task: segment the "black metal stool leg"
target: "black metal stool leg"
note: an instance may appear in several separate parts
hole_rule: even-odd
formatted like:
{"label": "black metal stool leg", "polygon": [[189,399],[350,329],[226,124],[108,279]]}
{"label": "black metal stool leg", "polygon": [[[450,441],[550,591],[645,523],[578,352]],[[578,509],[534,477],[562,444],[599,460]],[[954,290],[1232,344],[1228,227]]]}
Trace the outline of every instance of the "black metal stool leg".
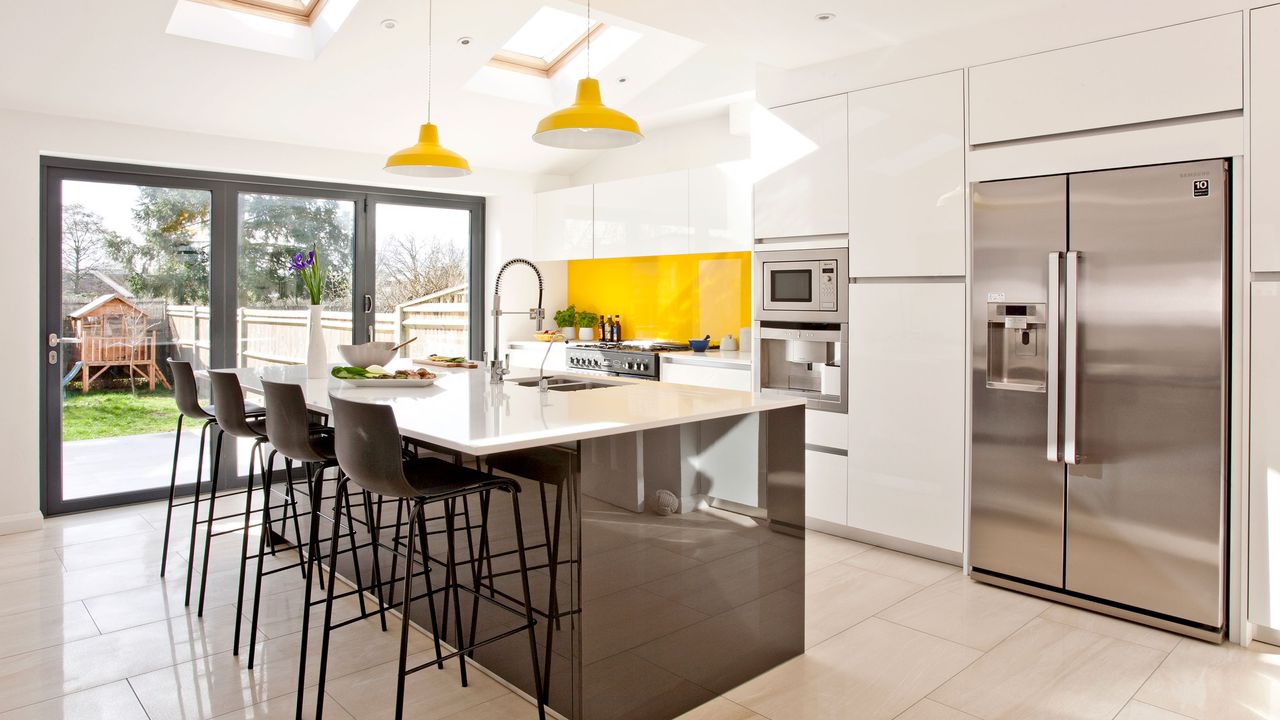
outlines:
{"label": "black metal stool leg", "polygon": [[[220,432],[215,451],[214,466],[214,475],[211,480],[207,516],[205,521],[206,529],[205,542],[203,553],[198,609],[197,616],[202,618],[208,571],[208,563],[210,554],[215,513],[218,482],[218,473],[220,469],[220,458],[225,432]],[[188,585],[188,605],[190,588]]]}
{"label": "black metal stool leg", "polygon": [[[242,537],[242,545],[236,607],[237,609],[233,637],[233,656],[239,656],[240,639],[243,620],[243,604],[249,547],[249,530],[252,518],[254,481],[253,472],[253,455],[251,450],[251,462],[246,495]],[[266,470],[263,481],[264,504],[263,509],[265,519],[266,509],[270,504],[270,473],[277,453],[273,450],[268,456]],[[264,524],[260,528],[260,535],[264,538],[270,527]],[[260,584],[255,590],[255,604],[260,588]],[[260,563],[257,578],[261,578]],[[255,443],[255,451],[262,443]]]}
{"label": "black metal stool leg", "polygon": [[386,606],[382,583],[379,549],[380,534],[369,491],[361,490],[362,497],[366,518],[366,524],[371,541],[370,545],[372,569],[371,573],[378,605],[378,612],[382,631],[387,631],[386,612]]}
{"label": "black metal stool leg", "polygon": [[[333,604],[336,580],[336,571],[339,552],[339,543],[341,535],[342,509],[342,497],[347,491],[347,478],[340,478],[335,494],[334,514],[330,548],[329,583],[326,599],[319,670],[315,715],[317,719],[322,717],[329,645],[332,626]],[[303,718],[304,690],[306,681],[305,670],[305,648],[304,648],[299,670],[299,693],[297,711],[299,720]]]}
{"label": "black metal stool leg", "polygon": [[[428,607],[432,638],[437,660],[437,669],[443,670],[441,635],[441,627],[435,607],[435,592],[430,575],[430,559],[427,528],[425,518],[426,512],[424,503],[416,516],[416,521],[424,570],[424,578],[427,590]],[[406,573],[412,573],[412,562],[406,562]],[[411,515],[410,524],[415,523]],[[446,592],[445,601],[447,602],[448,596]],[[404,618],[408,617],[407,613]]]}
{"label": "black metal stool leg", "polygon": [[[423,510],[423,503],[415,501],[410,511],[408,534],[408,544],[406,566],[406,576],[404,582],[404,595],[402,603],[402,621],[397,678],[396,719],[401,720],[403,715],[408,648],[409,620],[413,595],[412,591],[413,563],[415,531],[419,524]],[[428,603],[433,604],[435,599],[428,594]],[[437,656],[439,656],[439,641],[437,637]],[[427,568],[427,560],[424,554],[424,568]],[[425,532],[425,523],[421,528]],[[429,577],[429,572],[423,574]]]}
{"label": "black metal stool leg", "polygon": [[[463,630],[459,596],[460,592],[460,586],[457,575],[457,566],[455,528],[456,500],[448,500],[446,504],[446,534],[447,538],[446,559],[446,586],[452,590],[452,600],[455,617],[455,649],[460,653],[458,657],[461,685],[467,688],[466,659],[464,648]],[[446,603],[450,594],[446,593]]]}
{"label": "black metal stool leg", "polygon": [[174,451],[170,485],[169,488],[165,527],[162,546],[162,560],[160,570],[160,578],[164,577],[166,572],[169,541],[176,487],[178,466],[180,453],[180,443],[184,419],[184,415],[179,413],[177,427],[175,433]]}
{"label": "black metal stool leg", "polygon": [[528,625],[527,634],[530,648],[535,689],[538,693],[538,711],[540,720],[545,720],[546,690],[550,679],[544,684],[539,665],[535,629],[536,621],[534,617],[529,582],[527,561],[525,552],[519,506],[518,492],[512,491],[511,496],[522,587],[526,621]]}

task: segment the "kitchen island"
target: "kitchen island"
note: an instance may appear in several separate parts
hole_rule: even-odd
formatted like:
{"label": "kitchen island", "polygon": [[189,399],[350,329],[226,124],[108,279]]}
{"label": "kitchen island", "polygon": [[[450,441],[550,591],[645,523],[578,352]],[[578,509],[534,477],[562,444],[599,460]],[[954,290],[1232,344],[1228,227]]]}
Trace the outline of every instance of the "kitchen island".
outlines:
{"label": "kitchen island", "polygon": [[[301,383],[312,411],[327,413],[329,395],[393,406],[403,436],[469,457],[550,445],[571,447],[581,459],[581,479],[567,495],[557,580],[560,621],[548,620],[551,577],[546,568],[530,573],[534,602],[541,614],[537,630],[541,651],[549,658],[548,708],[567,718],[673,718],[804,651],[804,411],[803,400],[692,386],[614,379],[590,389],[542,392],[522,378],[536,378],[536,371],[515,370],[504,384],[493,385],[483,370],[441,370],[434,386],[419,389],[353,388],[331,379],[305,380],[301,367],[238,370],[247,392],[257,391],[260,378]],[[720,472],[712,486],[702,482],[696,439],[700,424],[737,418],[758,429],[758,472],[746,478]],[[516,636],[479,648],[473,662],[530,697],[536,693],[523,638]],[[526,545],[543,544],[555,523],[544,521],[538,501],[539,484],[524,479],[521,505]],[[495,496],[489,516],[495,551],[512,549],[507,498]],[[479,611],[479,638],[498,633],[514,621],[501,613]],[[518,594],[518,576],[500,574],[515,567],[511,555],[494,562],[498,589]],[[659,512],[654,501],[662,489],[673,491],[681,506],[672,514]],[[426,627],[427,606],[414,605],[413,620]],[[546,563],[546,549],[531,552],[531,563]],[[442,630],[444,640],[453,645],[457,638]]]}

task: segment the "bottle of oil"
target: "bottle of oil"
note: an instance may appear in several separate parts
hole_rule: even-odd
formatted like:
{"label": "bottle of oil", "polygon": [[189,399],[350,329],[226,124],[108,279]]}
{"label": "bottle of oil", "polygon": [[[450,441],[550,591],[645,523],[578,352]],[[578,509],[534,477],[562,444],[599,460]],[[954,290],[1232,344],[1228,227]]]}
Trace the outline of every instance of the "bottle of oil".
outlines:
{"label": "bottle of oil", "polygon": [[612,322],[606,314],[603,321],[602,342],[613,342],[613,326]]}
{"label": "bottle of oil", "polygon": [[615,341],[620,342],[622,341],[623,334],[623,330],[620,318],[620,315],[615,314],[613,324],[613,330],[615,337]]}
{"label": "bottle of oil", "polygon": [[607,328],[606,325],[606,317],[602,314],[598,317],[597,330],[597,337],[600,342],[607,342],[606,333]]}

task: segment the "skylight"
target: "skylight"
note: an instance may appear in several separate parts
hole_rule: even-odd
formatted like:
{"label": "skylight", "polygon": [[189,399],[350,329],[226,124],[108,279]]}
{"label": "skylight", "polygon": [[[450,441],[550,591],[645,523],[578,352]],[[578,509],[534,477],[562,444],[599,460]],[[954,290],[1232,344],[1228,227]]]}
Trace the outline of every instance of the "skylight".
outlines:
{"label": "skylight", "polygon": [[604,28],[600,22],[593,22],[588,32],[586,20],[581,16],[554,8],[544,6],[537,11],[503,46],[489,63],[497,67],[549,77],[585,45],[588,35],[593,36]]}
{"label": "skylight", "polygon": [[239,11],[274,19],[287,21],[305,25],[310,25],[318,14],[326,0],[195,0],[202,3],[231,10]]}

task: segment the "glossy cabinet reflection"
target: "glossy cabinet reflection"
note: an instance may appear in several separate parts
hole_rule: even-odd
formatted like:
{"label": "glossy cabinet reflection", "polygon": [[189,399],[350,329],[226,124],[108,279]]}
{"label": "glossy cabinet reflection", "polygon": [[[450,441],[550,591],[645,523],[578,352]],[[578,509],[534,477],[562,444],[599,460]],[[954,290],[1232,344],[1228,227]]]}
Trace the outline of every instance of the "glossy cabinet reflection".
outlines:
{"label": "glossy cabinet reflection", "polygon": [[965,230],[963,72],[956,71],[849,93],[849,170],[850,275],[857,277],[960,275],[965,273]]}
{"label": "glossy cabinet reflection", "polygon": [[534,257],[538,260],[557,260],[590,259],[593,255],[593,187],[588,185],[539,193],[536,197],[535,218]]}
{"label": "glossy cabinet reflection", "polygon": [[756,182],[754,189],[754,238],[767,238],[841,234],[849,233],[849,177],[847,96],[843,94],[771,109],[758,122],[752,123],[752,160],[771,172]]}
{"label": "glossy cabinet reflection", "polygon": [[1254,272],[1280,272],[1280,204],[1273,202],[1280,190],[1280,83],[1276,82],[1280,74],[1280,5],[1253,10],[1251,14],[1251,73],[1250,142],[1251,164],[1251,240],[1252,248],[1251,265]]}
{"label": "glossy cabinet reflection", "polygon": [[595,204],[593,241],[595,258],[630,257],[688,253],[691,233],[689,211],[689,172],[684,170],[674,172],[595,184],[594,189]]}

